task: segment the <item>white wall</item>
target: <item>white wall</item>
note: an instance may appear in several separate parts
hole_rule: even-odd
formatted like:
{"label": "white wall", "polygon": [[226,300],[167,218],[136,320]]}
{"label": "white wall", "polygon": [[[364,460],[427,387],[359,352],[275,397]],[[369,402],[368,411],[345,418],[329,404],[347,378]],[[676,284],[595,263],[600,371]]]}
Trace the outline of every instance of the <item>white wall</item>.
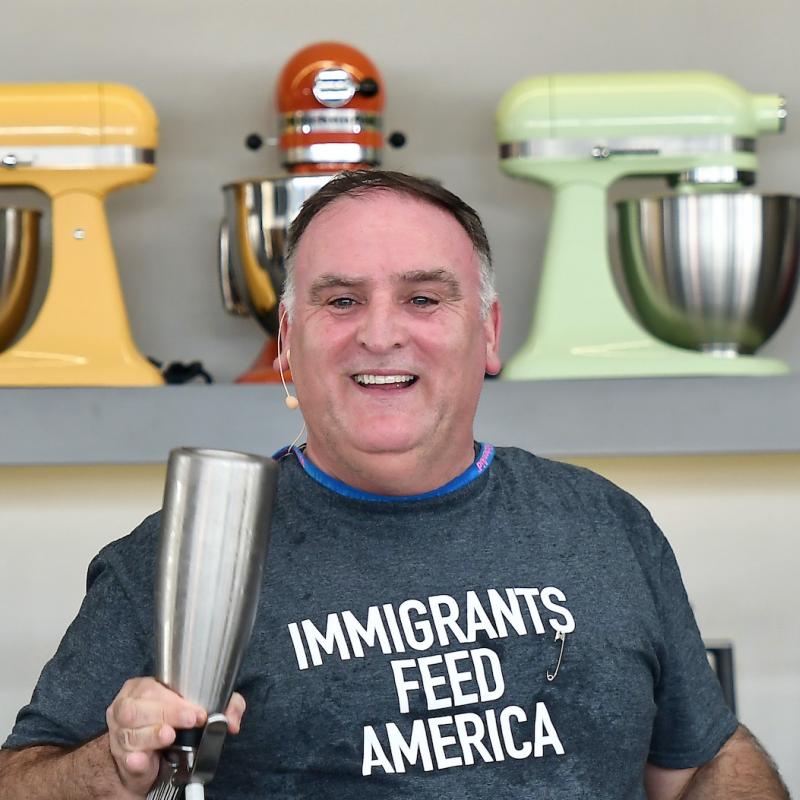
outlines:
{"label": "white wall", "polygon": [[[679,560],[704,637],[732,639],[735,646],[737,689],[740,718],[756,733],[776,760],[792,792],[800,792],[800,728],[800,637],[798,633],[797,569],[800,558],[797,520],[800,516],[800,455],[772,456],[596,459],[575,460],[602,473],[641,498],[667,533]],[[15,712],[27,699],[41,667],[52,653],[79,604],[88,560],[104,543],[125,533],[161,503],[164,468],[153,467],[0,468],[0,740],[10,730]]]}

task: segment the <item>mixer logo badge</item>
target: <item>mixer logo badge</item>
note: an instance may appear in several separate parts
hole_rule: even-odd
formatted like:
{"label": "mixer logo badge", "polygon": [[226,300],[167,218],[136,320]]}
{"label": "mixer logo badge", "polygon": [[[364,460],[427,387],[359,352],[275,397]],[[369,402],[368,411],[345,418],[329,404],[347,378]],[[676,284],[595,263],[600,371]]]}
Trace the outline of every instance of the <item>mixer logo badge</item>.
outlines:
{"label": "mixer logo badge", "polygon": [[[396,607],[389,603],[369,607],[365,619],[360,620],[350,611],[329,613],[323,631],[309,619],[287,625],[300,671],[305,671],[335,657],[342,661],[364,658],[370,651],[390,655],[415,653],[414,657],[393,658],[386,675],[392,679],[400,720],[363,727],[362,775],[405,773],[410,766],[419,765],[425,772],[509,759],[539,758],[549,755],[563,756],[566,752],[545,702],[536,700],[530,713],[520,705],[499,703],[506,693],[506,683],[499,654],[489,647],[471,647],[424,655],[433,648],[477,644],[478,640],[533,636],[552,649],[553,635],[562,652],[553,651],[561,664],[565,637],[576,629],[563,592],[558,587],[487,589],[484,601],[476,591],[467,592],[462,605],[451,595],[434,595],[424,601],[409,598]],[[454,713],[455,709],[480,704],[477,710]],[[551,664],[546,673],[548,682],[556,678]],[[451,710],[441,715],[425,716],[424,712]]]}

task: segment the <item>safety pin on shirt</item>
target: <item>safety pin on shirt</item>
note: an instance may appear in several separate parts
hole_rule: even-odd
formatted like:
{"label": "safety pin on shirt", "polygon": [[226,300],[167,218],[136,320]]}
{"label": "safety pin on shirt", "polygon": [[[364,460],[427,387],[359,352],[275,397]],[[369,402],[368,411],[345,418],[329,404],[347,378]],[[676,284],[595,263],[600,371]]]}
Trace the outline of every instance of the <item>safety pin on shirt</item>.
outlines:
{"label": "safety pin on shirt", "polygon": [[549,669],[546,672],[546,677],[548,682],[552,682],[557,676],[562,662],[564,651],[566,636],[565,632],[562,629],[555,632],[555,642],[561,641],[560,650],[557,663],[554,671],[551,673]]}

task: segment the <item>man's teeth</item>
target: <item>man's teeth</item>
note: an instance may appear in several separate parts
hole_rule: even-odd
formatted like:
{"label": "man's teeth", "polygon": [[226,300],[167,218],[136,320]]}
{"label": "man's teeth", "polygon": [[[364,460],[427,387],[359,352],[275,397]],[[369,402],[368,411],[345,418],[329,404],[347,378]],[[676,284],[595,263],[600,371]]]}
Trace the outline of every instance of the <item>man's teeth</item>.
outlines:
{"label": "man's teeth", "polygon": [[411,375],[384,375],[362,374],[358,374],[354,376],[356,382],[362,385],[367,385],[376,384],[380,385],[391,384],[403,384],[408,383],[414,380],[415,376]]}

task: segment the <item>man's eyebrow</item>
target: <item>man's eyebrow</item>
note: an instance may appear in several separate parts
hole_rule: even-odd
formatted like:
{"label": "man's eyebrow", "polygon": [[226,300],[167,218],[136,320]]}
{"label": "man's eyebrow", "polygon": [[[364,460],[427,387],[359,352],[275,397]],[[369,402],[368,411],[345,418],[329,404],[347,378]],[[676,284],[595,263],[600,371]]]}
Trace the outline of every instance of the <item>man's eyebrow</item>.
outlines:
{"label": "man's eyebrow", "polygon": [[398,276],[399,281],[403,283],[435,283],[444,284],[447,289],[449,294],[452,299],[461,299],[462,295],[462,290],[461,283],[453,272],[447,269],[441,268],[434,269],[423,269],[407,271],[402,273]]}
{"label": "man's eyebrow", "polygon": [[[396,274],[393,278],[396,282],[404,284],[437,283],[444,285],[450,298],[456,300],[461,299],[462,295],[461,283],[453,272],[444,268],[436,268],[432,269],[421,269],[411,270]],[[317,277],[312,283],[309,289],[309,295],[311,302],[318,302],[325,291],[329,289],[361,289],[369,283],[369,279],[365,277],[350,277],[333,273],[328,273]]]}
{"label": "man's eyebrow", "polygon": [[309,295],[312,301],[319,300],[322,292],[328,289],[334,288],[339,289],[350,289],[362,287],[366,283],[365,279],[359,278],[349,278],[343,275],[331,274],[323,274],[315,279],[312,283],[309,289]]}

